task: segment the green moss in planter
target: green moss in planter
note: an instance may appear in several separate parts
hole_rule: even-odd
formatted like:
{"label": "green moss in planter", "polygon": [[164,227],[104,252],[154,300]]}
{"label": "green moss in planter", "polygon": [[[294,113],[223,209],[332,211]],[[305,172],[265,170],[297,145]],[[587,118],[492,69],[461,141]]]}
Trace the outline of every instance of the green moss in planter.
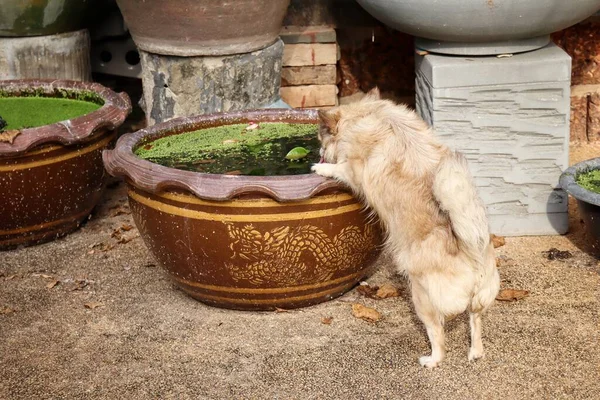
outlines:
{"label": "green moss in planter", "polygon": [[6,130],[38,127],[78,117],[94,111],[100,108],[103,103],[102,99],[93,93],[77,92],[60,89],[55,91],[55,97],[47,97],[48,94],[38,91],[23,92],[18,96],[11,95],[10,93],[0,93],[0,116],[7,122]]}
{"label": "green moss in planter", "polygon": [[576,179],[577,183],[584,188],[595,193],[600,193],[600,170],[591,170],[591,171],[584,173],[578,175]]}
{"label": "green moss in planter", "polygon": [[[228,125],[168,136],[143,144],[135,150],[135,154],[143,159],[178,169],[209,173],[249,175],[292,175],[309,173],[311,165],[319,160],[319,144],[317,136],[318,125],[313,124],[261,123],[257,125],[239,124]],[[288,152],[300,146],[309,152],[304,157],[295,160],[285,159]]]}

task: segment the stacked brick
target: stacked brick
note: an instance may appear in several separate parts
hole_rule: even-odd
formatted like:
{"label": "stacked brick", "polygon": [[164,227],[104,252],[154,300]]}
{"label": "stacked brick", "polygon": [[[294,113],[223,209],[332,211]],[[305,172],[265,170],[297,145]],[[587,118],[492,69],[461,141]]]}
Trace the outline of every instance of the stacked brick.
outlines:
{"label": "stacked brick", "polygon": [[338,104],[337,72],[336,67],[339,56],[339,50],[334,29],[330,27],[302,27],[288,26],[283,28],[280,36],[285,44],[283,58],[280,95],[286,103],[295,108],[328,108]]}

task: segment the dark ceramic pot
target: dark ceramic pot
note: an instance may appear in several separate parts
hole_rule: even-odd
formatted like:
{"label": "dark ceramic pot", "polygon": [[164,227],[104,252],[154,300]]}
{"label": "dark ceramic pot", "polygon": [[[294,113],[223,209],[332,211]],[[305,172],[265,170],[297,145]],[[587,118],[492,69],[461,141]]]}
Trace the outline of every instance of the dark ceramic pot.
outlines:
{"label": "dark ceramic pot", "polygon": [[84,28],[92,5],[96,0],[1,0],[0,5],[0,36],[10,36],[14,37],[29,36],[49,35],[75,31]]}
{"label": "dark ceramic pot", "polygon": [[267,122],[317,123],[317,112],[305,110],[261,110],[174,119],[121,137],[114,149],[103,153],[105,166],[112,175],[125,177],[129,188],[129,200],[134,220],[147,246],[181,289],[193,297],[211,305],[234,309],[261,310],[307,306],[329,300],[346,292],[367,275],[380,251],[381,237],[378,226],[367,223],[364,208],[347,190],[335,182],[313,174],[289,176],[237,176],[199,173],[168,168],[136,157],[133,150],[157,138],[210,127],[254,121]]}
{"label": "dark ceramic pot", "polygon": [[116,0],[136,44],[140,49],[153,53],[166,55],[187,56],[225,55],[251,52],[268,46],[275,42],[278,37],[287,8],[290,0],[238,0],[234,1],[220,0]]}
{"label": "dark ceramic pot", "polygon": [[105,103],[100,109],[73,119],[39,127],[21,130],[12,143],[0,142],[0,231],[0,250],[49,241],[74,230],[87,218],[100,198],[106,177],[100,153],[114,141],[117,127],[122,123],[131,110],[130,101],[126,94],[118,94],[98,84],[67,81],[18,80],[14,81],[0,81],[0,93],[18,96],[33,92],[38,95],[56,97],[70,97],[82,92],[94,94]]}
{"label": "dark ceramic pot", "polygon": [[586,234],[586,238],[589,252],[600,259],[600,194],[592,192],[584,188],[577,183],[577,175],[600,169],[600,158],[594,158],[574,165],[567,169],[560,177],[560,186],[570,195],[574,197],[577,201],[580,216],[584,223]]}

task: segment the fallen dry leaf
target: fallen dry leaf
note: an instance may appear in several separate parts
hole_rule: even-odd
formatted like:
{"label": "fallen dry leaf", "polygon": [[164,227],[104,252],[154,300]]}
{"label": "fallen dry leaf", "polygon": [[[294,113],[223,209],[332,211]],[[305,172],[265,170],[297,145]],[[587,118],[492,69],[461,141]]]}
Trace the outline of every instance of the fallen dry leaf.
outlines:
{"label": "fallen dry leaf", "polygon": [[289,310],[277,307],[275,307],[275,312],[280,313],[288,312]]}
{"label": "fallen dry leaf", "polygon": [[515,301],[520,300],[528,296],[529,295],[529,291],[524,290],[512,289],[501,289],[496,298],[496,300],[501,301]]}
{"label": "fallen dry leaf", "polygon": [[547,251],[542,252],[546,257],[549,260],[563,260],[568,259],[573,257],[573,255],[568,251],[562,251],[555,248],[552,248]]}
{"label": "fallen dry leaf", "polygon": [[94,309],[100,307],[104,307],[104,303],[100,302],[89,302],[84,304],[84,307],[90,309]]}
{"label": "fallen dry leaf", "polygon": [[372,308],[367,307],[357,303],[352,305],[352,313],[354,317],[370,322],[378,322],[381,318],[381,314],[376,310]]}
{"label": "fallen dry leaf", "polygon": [[357,287],[357,292],[362,295],[366,297],[376,299],[376,294],[379,288],[378,286],[371,286],[367,284],[362,284]]}
{"label": "fallen dry leaf", "polygon": [[16,136],[17,136],[22,132],[19,130],[6,130],[8,131],[0,132],[0,142],[7,142],[10,144],[12,144]]}
{"label": "fallen dry leaf", "polygon": [[51,289],[53,288],[61,282],[55,279],[51,281],[46,285],[46,288]]}
{"label": "fallen dry leaf", "polygon": [[128,237],[130,238],[125,237],[121,237],[118,241],[117,243],[121,244],[125,244],[129,242],[134,238],[132,237]]}
{"label": "fallen dry leaf", "polygon": [[505,238],[501,236],[497,236],[493,234],[492,233],[491,238],[493,245],[493,247],[496,248],[501,247],[505,245]]}
{"label": "fallen dry leaf", "polygon": [[394,297],[398,297],[399,296],[399,292],[397,288],[390,284],[383,284],[376,292],[376,297],[382,299]]}
{"label": "fallen dry leaf", "polygon": [[131,214],[131,211],[120,207],[117,210],[112,213],[112,215],[113,217],[123,215],[127,215]]}
{"label": "fallen dry leaf", "polygon": [[330,325],[332,323],[333,319],[333,317],[325,317],[321,318],[321,323],[328,325]]}
{"label": "fallen dry leaf", "polygon": [[5,306],[0,306],[0,315],[4,315],[9,314],[15,312],[15,310],[9,307]]}
{"label": "fallen dry leaf", "polygon": [[131,231],[129,230],[133,229],[133,225],[128,224],[124,224],[120,227],[121,231]]}

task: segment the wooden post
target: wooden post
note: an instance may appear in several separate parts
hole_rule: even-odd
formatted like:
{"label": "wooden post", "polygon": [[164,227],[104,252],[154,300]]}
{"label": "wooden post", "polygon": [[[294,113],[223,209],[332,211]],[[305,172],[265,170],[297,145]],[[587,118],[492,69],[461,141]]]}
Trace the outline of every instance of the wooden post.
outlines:
{"label": "wooden post", "polygon": [[54,35],[26,37],[3,37],[0,41],[0,80],[17,79],[62,79],[84,81],[91,81],[90,50],[90,39],[87,29]]}

